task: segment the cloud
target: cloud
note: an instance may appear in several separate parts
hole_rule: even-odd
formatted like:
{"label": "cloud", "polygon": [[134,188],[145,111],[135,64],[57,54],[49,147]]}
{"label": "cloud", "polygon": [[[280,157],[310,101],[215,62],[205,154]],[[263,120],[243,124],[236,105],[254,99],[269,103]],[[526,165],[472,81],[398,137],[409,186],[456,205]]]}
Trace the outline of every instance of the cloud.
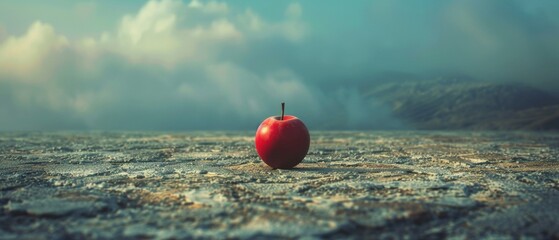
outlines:
{"label": "cloud", "polygon": [[360,51],[369,52],[375,61],[369,68],[374,71],[391,70],[425,75],[450,74],[469,75],[476,79],[488,81],[514,81],[547,87],[551,84],[559,90],[559,84],[555,84],[559,70],[554,66],[559,64],[559,47],[556,43],[559,38],[559,19],[547,13],[553,9],[557,9],[557,5],[532,2],[499,0],[495,1],[466,1],[454,0],[452,1],[429,1],[425,3],[410,3],[403,1],[380,1],[373,3],[370,12],[370,35],[361,35],[369,41],[364,50],[362,45]]}
{"label": "cloud", "polygon": [[[6,99],[0,106],[5,113],[1,129],[40,129],[44,128],[63,129],[68,127],[96,129],[209,129],[214,128],[237,129],[251,129],[266,116],[277,113],[277,105],[282,101],[288,101],[288,112],[315,118],[320,114],[322,94],[307,84],[295,72],[281,66],[266,72],[253,72],[234,61],[234,54],[228,54],[229,50],[250,51],[251,42],[272,40],[295,44],[303,40],[303,34],[291,32],[303,30],[297,26],[303,13],[299,5],[289,5],[285,19],[280,22],[266,22],[272,29],[256,29],[242,21],[246,11],[239,14],[231,13],[226,3],[193,1],[187,4],[179,1],[164,0],[158,1],[153,0],[146,3],[137,13],[124,15],[113,31],[107,31],[96,37],[71,40],[57,33],[53,26],[39,21],[32,24],[23,36],[11,36],[0,43],[0,87],[6,92],[1,96]],[[21,118],[37,120],[22,122]]]}
{"label": "cloud", "polygon": [[286,9],[284,13],[285,17],[284,21],[272,23],[264,20],[256,13],[250,9],[246,9],[244,13],[238,16],[238,19],[242,26],[252,34],[251,37],[256,38],[268,38],[272,37],[284,39],[294,43],[299,43],[304,40],[307,34],[308,28],[306,24],[302,19],[303,10],[299,3],[291,3]]}
{"label": "cloud", "polygon": [[[348,129],[377,127],[388,128],[405,127],[390,117],[390,109],[378,102],[361,99],[359,87],[374,82],[390,81],[383,73],[398,72],[402,76],[422,76],[430,78],[446,74],[466,75],[489,81],[517,81],[558,90],[559,41],[559,18],[554,14],[559,5],[520,1],[431,1],[416,3],[405,1],[375,1],[364,4],[341,4],[336,8],[344,19],[336,18],[328,12],[307,7],[306,2],[286,3],[282,9],[264,10],[256,7],[244,7],[235,2],[193,0],[186,2],[175,0],[150,0],[138,9],[122,15],[114,23],[95,34],[77,37],[42,19],[38,19],[19,34],[8,33],[12,26],[0,29],[0,130],[29,129],[145,129],[168,130],[195,129],[252,129],[265,117],[277,114],[281,100],[287,102],[287,113],[299,116],[314,129],[325,128]],[[102,1],[75,5],[73,11],[92,18],[98,17],[98,10],[107,8]]]}
{"label": "cloud", "polygon": [[[227,19],[227,4],[212,2],[205,4],[194,1],[187,5],[177,1],[163,0],[165,1],[149,1],[137,14],[124,16],[120,23],[115,37],[108,33],[104,35],[102,44],[110,50],[126,57],[133,62],[143,62],[147,64],[159,64],[171,69],[178,64],[190,61],[200,61],[211,57],[214,51],[218,51],[222,48],[237,44],[242,40],[243,34],[237,28],[236,24]],[[213,17],[201,21],[197,19],[183,19],[191,14],[208,14]]]}
{"label": "cloud", "polygon": [[519,2],[501,1],[482,2],[478,1],[465,2],[461,1],[454,1],[445,8],[442,17],[445,31],[443,36],[447,39],[443,44],[441,51],[453,52],[461,57],[442,57],[443,61],[454,65],[457,71],[472,73],[475,77],[488,79],[525,81],[529,78],[539,82],[546,82],[555,81],[559,71],[554,65],[559,64],[559,46],[555,43],[559,38],[559,26],[557,22],[553,22],[541,15],[528,12]]}
{"label": "cloud", "polygon": [[0,73],[3,76],[10,76],[17,77],[23,80],[34,81],[39,81],[43,80],[44,75],[47,74],[50,66],[49,61],[49,57],[59,54],[68,46],[69,42],[65,37],[56,34],[53,27],[47,24],[38,21],[31,25],[27,32],[22,37],[10,37],[3,41],[0,47]]}
{"label": "cloud", "polygon": [[214,1],[210,1],[206,3],[201,2],[198,0],[192,0],[188,5],[189,9],[190,8],[198,9],[205,13],[216,14],[225,14],[229,12],[229,8],[227,4]]}

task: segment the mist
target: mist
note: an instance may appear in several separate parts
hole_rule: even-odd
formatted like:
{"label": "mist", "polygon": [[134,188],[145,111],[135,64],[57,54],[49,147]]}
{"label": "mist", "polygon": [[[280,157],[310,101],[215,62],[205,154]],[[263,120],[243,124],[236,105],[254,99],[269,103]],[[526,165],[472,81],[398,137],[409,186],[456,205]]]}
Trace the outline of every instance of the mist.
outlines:
{"label": "mist", "polygon": [[[422,81],[449,76],[463,76],[476,81],[498,83],[520,83],[555,93],[559,92],[559,20],[555,13],[559,11],[559,4],[554,1],[425,1],[413,3],[405,1],[357,1],[351,4],[325,0],[320,5],[310,2],[287,1],[273,4],[282,7],[271,9],[242,2],[152,0],[135,9],[113,17],[118,20],[106,26],[95,26],[90,29],[104,28],[102,32],[82,34],[67,31],[78,26],[51,23],[48,13],[43,13],[44,18],[18,16],[17,25],[11,21],[7,8],[1,7],[0,34],[0,130],[254,130],[264,118],[279,114],[281,101],[287,103],[286,113],[300,117],[312,130],[329,129],[410,129],[408,125],[393,115],[390,107],[381,101],[363,97],[362,91],[369,86],[403,80]],[[92,9],[91,18],[102,18],[103,14]],[[338,11],[320,11],[322,6]],[[41,7],[38,3],[27,7],[36,9]],[[120,4],[101,2],[96,4]]]}

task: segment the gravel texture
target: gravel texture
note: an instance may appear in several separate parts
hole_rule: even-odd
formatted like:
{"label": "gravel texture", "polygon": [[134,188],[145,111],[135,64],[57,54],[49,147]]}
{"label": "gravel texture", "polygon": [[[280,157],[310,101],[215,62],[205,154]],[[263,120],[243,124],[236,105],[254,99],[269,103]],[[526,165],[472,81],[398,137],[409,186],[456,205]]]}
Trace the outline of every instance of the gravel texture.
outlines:
{"label": "gravel texture", "polygon": [[171,239],[274,238],[380,238],[448,238],[465,239],[520,238],[559,239],[559,133],[495,132],[396,132],[311,132],[311,148],[303,163],[292,170],[273,170],[260,161],[254,149],[252,132],[133,133],[98,132],[88,133],[0,133],[0,239],[116,239],[139,238]]}

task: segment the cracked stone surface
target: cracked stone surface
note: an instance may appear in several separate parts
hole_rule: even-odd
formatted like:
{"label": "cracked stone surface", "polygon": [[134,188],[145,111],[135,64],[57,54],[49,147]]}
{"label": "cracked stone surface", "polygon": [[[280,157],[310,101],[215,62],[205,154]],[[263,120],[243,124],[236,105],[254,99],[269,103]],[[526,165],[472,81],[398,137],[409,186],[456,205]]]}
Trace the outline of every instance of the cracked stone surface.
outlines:
{"label": "cracked stone surface", "polygon": [[445,238],[470,239],[493,238],[559,239],[559,133],[491,132],[311,132],[311,148],[303,163],[293,170],[273,170],[260,161],[253,148],[253,132],[129,133],[101,132],[83,133],[0,133],[0,239],[62,239],[66,238],[115,239],[138,238],[173,239],[191,238],[210,239],[233,238],[381,238]]}

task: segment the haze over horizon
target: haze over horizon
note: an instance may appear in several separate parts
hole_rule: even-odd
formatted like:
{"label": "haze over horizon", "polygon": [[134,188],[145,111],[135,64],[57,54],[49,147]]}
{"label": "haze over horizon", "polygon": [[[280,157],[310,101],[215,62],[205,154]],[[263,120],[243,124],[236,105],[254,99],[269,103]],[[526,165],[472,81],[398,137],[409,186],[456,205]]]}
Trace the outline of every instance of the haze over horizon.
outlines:
{"label": "haze over horizon", "polygon": [[[456,0],[402,1],[322,1],[318,4],[308,1],[186,1],[172,0],[132,1],[49,1],[0,1],[0,130],[254,130],[265,117],[279,114],[280,102],[286,101],[286,113],[300,117],[312,129],[361,129],[373,122],[380,129],[398,129],[408,127],[391,116],[390,110],[380,104],[372,109],[359,94],[360,86],[393,81],[402,77],[415,81],[457,76],[483,82],[524,84],[558,94],[559,87],[559,1]],[[327,120],[334,114],[345,116],[343,120],[331,122]]]}

